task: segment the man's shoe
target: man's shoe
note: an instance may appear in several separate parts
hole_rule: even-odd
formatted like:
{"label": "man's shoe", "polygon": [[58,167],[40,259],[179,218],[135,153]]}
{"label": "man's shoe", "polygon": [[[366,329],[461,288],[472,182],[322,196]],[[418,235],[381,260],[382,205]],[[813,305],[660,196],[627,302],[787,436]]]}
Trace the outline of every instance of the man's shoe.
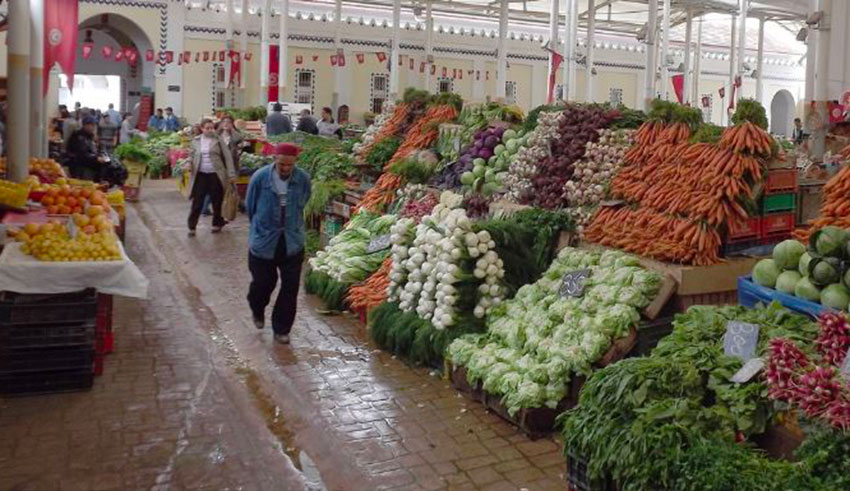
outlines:
{"label": "man's shoe", "polygon": [[290,340],[289,335],[285,334],[276,334],[275,333],[274,338],[277,343],[284,344],[289,344]]}
{"label": "man's shoe", "polygon": [[221,226],[215,226],[213,227],[212,228],[212,233],[219,233],[221,232],[223,227]]}
{"label": "man's shoe", "polygon": [[190,229],[188,232],[188,236],[191,237],[195,237],[196,235],[196,231],[194,229]]}
{"label": "man's shoe", "polygon": [[253,322],[256,328],[260,330],[264,329],[264,320],[261,318],[253,317]]}

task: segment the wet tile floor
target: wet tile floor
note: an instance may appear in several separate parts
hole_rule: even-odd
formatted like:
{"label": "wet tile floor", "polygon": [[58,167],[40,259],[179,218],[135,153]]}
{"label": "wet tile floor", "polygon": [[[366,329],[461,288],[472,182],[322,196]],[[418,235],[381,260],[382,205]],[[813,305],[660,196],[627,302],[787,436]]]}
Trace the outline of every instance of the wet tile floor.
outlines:
{"label": "wet tile floor", "polygon": [[349,317],[317,315],[315,300],[302,295],[291,346],[274,345],[269,330],[257,331],[251,324],[245,297],[249,276],[246,265],[247,221],[242,215],[219,235],[209,234],[209,219],[205,219],[196,238],[187,238],[184,225],[189,204],[177,193],[173,180],[144,182],[141,201],[128,211],[127,252],[151,280],[150,300],[115,299],[116,351],[107,357],[105,373],[89,392],[0,399],[0,490],[79,490],[174,489],[310,490],[435,489],[538,490],[565,489],[563,457],[556,439],[530,440],[477,403],[462,397],[434,372],[409,366],[372,346],[364,327]]}

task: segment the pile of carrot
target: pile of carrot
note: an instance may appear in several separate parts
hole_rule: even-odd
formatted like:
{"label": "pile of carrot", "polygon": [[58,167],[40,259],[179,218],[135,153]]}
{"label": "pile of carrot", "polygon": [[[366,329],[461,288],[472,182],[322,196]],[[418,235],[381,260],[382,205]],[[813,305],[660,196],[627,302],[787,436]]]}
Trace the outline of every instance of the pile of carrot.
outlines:
{"label": "pile of carrot", "polygon": [[404,140],[385,167],[385,171],[392,164],[409,156],[419,150],[430,148],[439,136],[439,125],[450,122],[457,118],[458,114],[456,108],[452,105],[437,105],[429,108],[422,117],[417,120],[408,130]]}
{"label": "pile of carrot", "polygon": [[[806,243],[813,232],[827,226],[835,226],[843,228],[850,228],[850,165],[844,165],[841,170],[824,185],[823,194],[823,203],[818,217],[808,222],[809,228],[796,230],[793,235],[796,239]],[[841,155],[846,159],[850,159],[850,145],[841,151]]]}
{"label": "pile of carrot", "polygon": [[633,207],[617,210],[602,208],[584,234],[590,240],[663,260],[699,265],[714,264],[720,260],[719,249],[722,244],[720,230],[742,224],[750,217],[741,201],[754,199],[754,185],[762,180],[762,166],[758,156],[770,152],[770,137],[764,130],[748,122],[726,130],[719,144],[689,143],[690,129],[685,123],[664,124],[654,120],[643,124],[636,135],[636,144],[625,154],[626,165],[611,182],[612,197],[628,202]]}
{"label": "pile of carrot", "polygon": [[391,203],[394,199],[397,190],[401,187],[402,181],[402,177],[386,172],[379,177],[374,186],[367,191],[355,209],[355,212],[364,209],[377,213],[382,213],[385,206]]}
{"label": "pile of carrot", "polygon": [[383,125],[376,135],[372,143],[364,146],[360,155],[367,155],[374,144],[383,140],[401,133],[408,121],[412,108],[410,104],[406,103],[399,103],[396,107],[391,117],[385,121]]}
{"label": "pile of carrot", "polygon": [[350,307],[355,310],[364,309],[369,310],[376,307],[385,301],[387,297],[387,290],[390,284],[389,275],[392,264],[392,260],[389,256],[382,264],[380,268],[362,283],[351,287],[348,292],[346,299]]}

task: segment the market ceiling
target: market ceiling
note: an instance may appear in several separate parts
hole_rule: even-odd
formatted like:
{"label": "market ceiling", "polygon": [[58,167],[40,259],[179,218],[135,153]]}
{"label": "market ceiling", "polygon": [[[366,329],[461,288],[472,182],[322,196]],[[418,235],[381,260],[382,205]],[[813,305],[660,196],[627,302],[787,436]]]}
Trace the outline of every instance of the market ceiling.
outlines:
{"label": "market ceiling", "polygon": [[[750,1],[749,19],[756,26],[756,18],[764,18],[769,21],[766,27],[766,51],[777,53],[801,53],[806,48],[794,39],[806,16],[806,2],[798,0],[771,0],[767,1]],[[675,41],[684,41],[684,25],[688,10],[696,17],[703,17],[705,43],[719,47],[728,46],[730,37],[730,23],[728,15],[738,11],[738,0],[672,0],[671,38]],[[597,0],[595,7],[597,32],[633,37],[645,26],[648,13],[648,0]],[[483,26],[495,27],[498,21],[499,0],[432,0],[434,19],[451,22],[477,30]],[[527,27],[539,29],[548,26],[552,0],[509,0],[511,28]],[[391,17],[392,0],[343,0],[343,16],[368,17],[369,13],[384,18]],[[290,12],[293,16],[296,11],[332,16],[335,0],[290,0]],[[402,0],[402,7],[414,21],[424,21],[424,8],[426,0]],[[192,8],[222,11],[226,9],[227,0],[186,0],[186,4]],[[579,0],[580,28],[584,29],[588,16],[588,0]],[[249,14],[255,15],[262,7],[264,0],[247,0]],[[281,12],[282,0],[271,0],[273,13]],[[753,28],[748,35],[748,40],[755,44],[757,29]],[[233,0],[235,14],[240,14],[240,0]],[[560,10],[564,13],[566,0],[560,0]],[[659,8],[664,1],[659,0]]]}

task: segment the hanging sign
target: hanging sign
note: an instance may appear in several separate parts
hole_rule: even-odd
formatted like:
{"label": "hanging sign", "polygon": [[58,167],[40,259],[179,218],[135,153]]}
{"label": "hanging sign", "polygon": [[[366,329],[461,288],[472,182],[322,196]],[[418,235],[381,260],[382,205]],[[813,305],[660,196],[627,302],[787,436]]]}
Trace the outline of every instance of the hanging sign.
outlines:
{"label": "hanging sign", "polygon": [[591,274],[591,269],[580,269],[565,273],[562,279],[562,284],[559,290],[560,297],[579,297],[583,296],[587,280]]}
{"label": "hanging sign", "polygon": [[210,59],[210,53],[207,51],[206,50],[203,54],[203,60],[204,62],[208,62]]}
{"label": "hanging sign", "polygon": [[102,56],[106,59],[110,59],[112,57],[113,51],[112,47],[107,45],[106,45],[101,48],[101,52]]}
{"label": "hanging sign", "polygon": [[759,334],[759,326],[755,324],[745,323],[737,321],[729,321],[723,338],[724,344],[724,353],[729,356],[734,356],[746,362],[754,357]]}
{"label": "hanging sign", "polygon": [[426,63],[424,62],[420,62],[419,72],[422,73],[426,72],[425,71],[425,67]]}
{"label": "hanging sign", "polygon": [[312,57],[312,61],[314,62],[318,61],[319,57],[319,55],[313,55]]}
{"label": "hanging sign", "polygon": [[331,54],[330,59],[331,66],[337,66],[338,59],[337,55],[332,55]]}
{"label": "hanging sign", "polygon": [[356,58],[359,64],[363,64],[365,60],[365,56],[364,53],[356,53]]}
{"label": "hanging sign", "polygon": [[146,56],[145,54],[146,60],[146,61],[150,62],[154,61],[154,52],[152,49],[148,49],[147,51],[146,49]]}
{"label": "hanging sign", "polygon": [[377,52],[379,53],[376,53],[377,60],[382,63],[386,61],[387,59],[386,53],[382,52]]}
{"label": "hanging sign", "polygon": [[82,58],[85,59],[89,59],[89,58],[91,54],[94,49],[94,47],[92,43],[84,43],[82,46],[82,52],[81,50]]}
{"label": "hanging sign", "polygon": [[295,60],[296,65],[301,65],[303,62],[303,56],[301,55],[296,55]]}

